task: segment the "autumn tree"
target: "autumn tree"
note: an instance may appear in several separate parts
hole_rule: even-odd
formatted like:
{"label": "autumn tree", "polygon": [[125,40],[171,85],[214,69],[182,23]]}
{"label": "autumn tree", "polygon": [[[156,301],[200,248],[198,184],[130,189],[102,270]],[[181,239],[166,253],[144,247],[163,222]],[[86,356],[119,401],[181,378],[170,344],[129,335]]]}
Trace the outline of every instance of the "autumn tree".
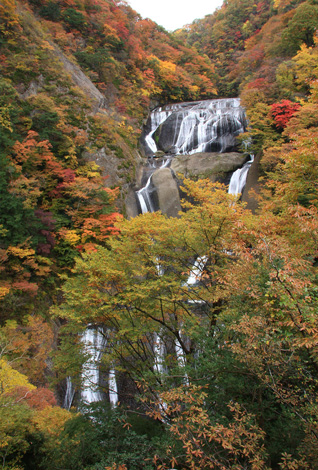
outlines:
{"label": "autumn tree", "polygon": [[318,23],[318,11],[316,5],[310,2],[302,2],[296,9],[295,13],[289,22],[282,36],[283,44],[288,51],[289,52],[295,53],[299,50],[302,43],[309,47],[313,46],[314,42],[314,36]]}
{"label": "autumn tree", "polygon": [[[176,438],[184,444],[189,464],[198,465],[201,457],[205,459],[204,451],[211,445],[209,465],[216,465],[213,456],[219,444],[225,453],[219,464],[229,469],[236,462],[244,468],[244,458],[235,441],[235,428],[246,436],[246,445],[257,468],[264,468],[266,451],[276,466],[290,459],[305,468],[313,461],[316,429],[311,424],[318,412],[314,395],[317,387],[316,360],[316,305],[315,272],[310,261],[315,254],[317,219],[314,208],[301,208],[287,201],[278,215],[270,200],[264,199],[262,214],[253,217],[222,188],[206,182],[187,183],[188,191],[196,204],[185,203],[186,211],[177,219],[169,219],[158,213],[146,214],[120,224],[120,236],[110,239],[110,250],[99,249],[96,253],[84,255],[77,263],[74,278],[67,281],[64,291],[66,303],[54,312],[83,327],[88,323],[102,324],[108,332],[108,348],[104,357],[105,370],[116,365],[137,383],[145,406],[149,407],[153,416],[171,424]],[[188,385],[190,400],[194,383],[202,386],[207,398],[195,410],[202,420],[183,427],[174,414],[180,411],[180,419],[186,422],[192,406],[185,395]],[[250,446],[255,435],[265,443],[264,452]],[[230,441],[223,441],[216,430],[221,428]],[[233,416],[227,406],[235,398],[238,407],[232,408]],[[187,436],[197,433],[190,441]],[[281,199],[277,188],[277,202]]]}
{"label": "autumn tree", "polygon": [[300,103],[293,103],[288,100],[283,100],[279,103],[271,104],[271,111],[275,121],[277,128],[282,129],[286,127],[289,121],[292,117],[300,108]]}

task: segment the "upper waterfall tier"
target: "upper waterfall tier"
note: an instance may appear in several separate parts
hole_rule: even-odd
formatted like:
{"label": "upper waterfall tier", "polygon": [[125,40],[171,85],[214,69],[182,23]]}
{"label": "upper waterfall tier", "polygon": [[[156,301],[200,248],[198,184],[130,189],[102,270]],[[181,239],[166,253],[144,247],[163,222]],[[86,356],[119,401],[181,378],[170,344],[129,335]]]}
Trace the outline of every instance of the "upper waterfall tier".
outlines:
{"label": "upper waterfall tier", "polygon": [[153,110],[148,119],[144,133],[143,142],[147,155],[151,155],[160,150],[170,154],[191,154],[199,152],[225,152],[234,151],[237,145],[236,138],[239,134],[244,132],[246,128],[246,119],[244,110],[240,105],[240,100],[237,98],[219,99],[169,105]]}

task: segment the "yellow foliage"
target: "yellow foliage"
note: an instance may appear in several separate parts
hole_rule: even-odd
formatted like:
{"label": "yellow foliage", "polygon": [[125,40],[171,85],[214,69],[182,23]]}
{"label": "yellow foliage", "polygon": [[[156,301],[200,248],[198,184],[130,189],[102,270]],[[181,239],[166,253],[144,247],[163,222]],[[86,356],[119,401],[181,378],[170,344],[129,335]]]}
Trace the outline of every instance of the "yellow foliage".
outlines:
{"label": "yellow foliage", "polygon": [[10,111],[11,105],[7,105],[9,106],[4,106],[0,108],[0,126],[10,131],[11,132],[13,132],[12,125],[11,127]]}
{"label": "yellow foliage", "polygon": [[5,394],[13,391],[17,387],[25,387],[30,390],[34,390],[36,388],[34,385],[30,384],[27,377],[11,367],[9,363],[4,359],[0,359],[0,397]]}
{"label": "yellow foliage", "polygon": [[80,241],[80,237],[77,233],[76,230],[68,230],[64,228],[59,231],[59,233],[66,242],[73,246],[76,246]]}
{"label": "yellow foliage", "polygon": [[0,35],[10,36],[11,32],[19,27],[19,21],[18,16],[16,12],[16,4],[15,0],[1,0],[0,5]]}
{"label": "yellow foliage", "polygon": [[33,417],[32,421],[36,428],[42,433],[49,436],[53,437],[57,437],[63,429],[65,422],[74,416],[68,411],[64,409],[57,406],[47,406],[42,410],[38,411]]}
{"label": "yellow foliage", "polygon": [[21,248],[17,246],[10,246],[7,251],[9,255],[10,254],[11,254],[21,259],[30,257],[35,255],[35,251],[33,249],[29,248]]}
{"label": "yellow foliage", "polygon": [[317,38],[315,38],[315,47],[308,47],[304,44],[302,45],[300,50],[293,59],[293,61],[296,65],[295,73],[297,78],[296,81],[301,88],[304,84],[308,84],[312,81],[318,79],[318,67],[317,63],[318,55],[318,49]]}
{"label": "yellow foliage", "polygon": [[87,177],[88,178],[92,178],[100,176],[100,169],[99,165],[94,162],[89,162],[84,165],[82,165],[76,170],[76,174],[79,176]]}
{"label": "yellow foliage", "polygon": [[47,41],[43,41],[42,43],[42,47],[45,51],[46,50],[54,51],[54,47]]}
{"label": "yellow foliage", "polygon": [[162,75],[166,75],[172,73],[174,73],[176,70],[176,64],[174,64],[168,61],[159,61],[160,63],[160,72]]}
{"label": "yellow foliage", "polygon": [[10,290],[10,287],[4,286],[0,286],[0,300],[8,294]]}

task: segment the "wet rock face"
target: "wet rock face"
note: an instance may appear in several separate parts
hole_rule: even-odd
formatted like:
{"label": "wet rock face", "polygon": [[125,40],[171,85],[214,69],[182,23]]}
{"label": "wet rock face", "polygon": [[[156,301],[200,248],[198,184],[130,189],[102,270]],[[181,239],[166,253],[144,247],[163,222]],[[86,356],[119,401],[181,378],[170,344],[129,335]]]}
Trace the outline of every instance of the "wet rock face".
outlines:
{"label": "wet rock face", "polygon": [[156,131],[153,136],[154,140],[157,144],[157,148],[163,152],[172,154],[177,153],[176,143],[177,141],[177,137],[179,134],[183,119],[183,113],[179,112],[179,113],[176,112],[168,117],[164,122],[164,123],[160,125]]}
{"label": "wet rock face", "polygon": [[170,217],[176,217],[181,210],[178,187],[176,179],[173,174],[169,168],[160,168],[153,173],[152,178],[152,183],[156,191],[158,200],[158,204],[161,211],[165,214]]}
{"label": "wet rock face", "polygon": [[242,166],[246,160],[246,156],[237,152],[223,153],[212,153],[198,153],[190,155],[178,155],[173,158],[171,164],[171,168],[177,175],[180,174],[185,178],[208,178],[214,181],[219,180],[220,175],[234,171]]}

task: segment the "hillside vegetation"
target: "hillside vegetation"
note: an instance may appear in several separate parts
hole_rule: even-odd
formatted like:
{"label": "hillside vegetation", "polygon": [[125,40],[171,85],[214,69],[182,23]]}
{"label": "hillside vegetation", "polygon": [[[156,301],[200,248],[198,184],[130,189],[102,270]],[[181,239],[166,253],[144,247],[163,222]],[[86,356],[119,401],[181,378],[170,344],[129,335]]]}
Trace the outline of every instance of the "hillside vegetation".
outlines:
{"label": "hillside vegetation", "polygon": [[3,269],[1,293],[6,297],[6,317],[14,316],[14,300],[7,300],[16,290],[33,295],[44,285],[44,296],[53,294],[58,274],[65,268],[71,267],[76,254],[88,245],[103,243],[112,231],[114,199],[119,194],[113,189],[119,186],[124,199],[129,184],[133,182],[138,158],[137,148],[142,122],[147,113],[151,102],[191,99],[211,95],[214,91],[211,79],[213,68],[209,60],[179,42],[150,20],[144,20],[128,6],[111,1],[63,2],[19,2],[4,0],[0,6],[1,82],[1,228]]}
{"label": "hillside vegetation", "polygon": [[[218,11],[172,34],[151,21],[143,19],[123,1],[103,0],[0,0],[0,291],[1,311],[0,338],[0,452],[2,469],[125,470],[157,469],[288,470],[318,469],[318,355],[317,281],[318,199],[318,6],[315,1],[274,1],[228,0]],[[136,169],[142,160],[137,147],[143,121],[151,107],[168,102],[240,95],[250,123],[244,138],[260,162],[261,182],[256,213],[250,213],[238,198],[227,194],[223,186],[206,181],[186,182],[184,210],[179,218],[169,219],[157,212],[125,220],[125,198],[136,177]],[[105,377],[115,365],[126,388],[125,400],[115,411],[103,402],[79,411],[60,408],[68,376],[79,391],[83,364],[87,358],[79,336],[89,324],[103,325],[110,334],[101,366]],[[189,288],[187,279],[197,256],[204,257],[204,269],[199,281]],[[163,341],[167,351],[160,373],[151,343]]]}

